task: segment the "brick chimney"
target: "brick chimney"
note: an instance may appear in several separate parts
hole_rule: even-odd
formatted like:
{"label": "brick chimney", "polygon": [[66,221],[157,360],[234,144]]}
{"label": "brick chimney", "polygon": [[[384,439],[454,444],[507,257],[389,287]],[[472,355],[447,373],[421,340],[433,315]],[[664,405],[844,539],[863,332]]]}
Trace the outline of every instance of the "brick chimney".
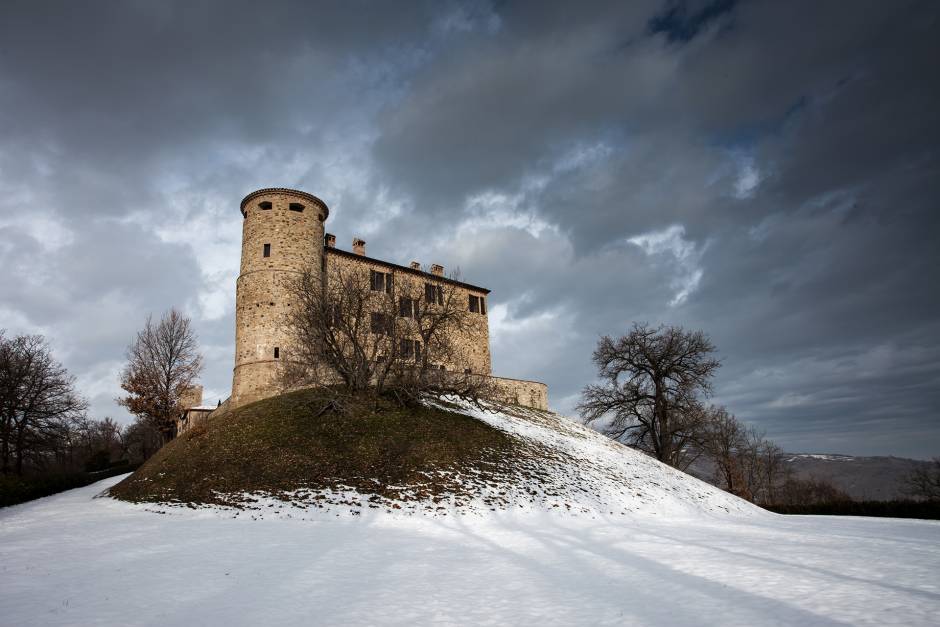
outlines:
{"label": "brick chimney", "polygon": [[358,255],[365,256],[365,248],[366,242],[363,240],[358,238],[354,238],[352,244],[353,252]]}
{"label": "brick chimney", "polygon": [[421,266],[419,262],[415,261],[411,261],[410,264],[411,269],[416,270],[421,270]]}
{"label": "brick chimney", "polygon": [[438,264],[432,264],[430,268],[432,274],[439,276],[443,276],[444,272],[444,267]]}
{"label": "brick chimney", "polygon": [[326,232],[325,237],[325,246],[331,248],[335,248],[336,240],[335,235]]}

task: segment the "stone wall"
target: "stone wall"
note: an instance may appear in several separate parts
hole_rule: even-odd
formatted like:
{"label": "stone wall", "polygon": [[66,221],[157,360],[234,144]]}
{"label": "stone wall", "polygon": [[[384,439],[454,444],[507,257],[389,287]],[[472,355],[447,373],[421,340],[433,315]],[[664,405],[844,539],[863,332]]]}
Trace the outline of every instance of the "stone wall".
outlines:
{"label": "stone wall", "polygon": [[[417,264],[403,266],[365,257],[365,242],[357,241],[354,252],[337,250],[332,236],[325,247],[324,223],[330,211],[321,200],[304,192],[279,188],[259,190],[250,194],[242,201],[243,231],[241,271],[236,284],[236,340],[232,395],[227,403],[233,408],[280,393],[280,369],[290,355],[292,335],[288,320],[294,306],[291,285],[304,271],[310,271],[327,282],[339,272],[361,273],[367,282],[370,270],[392,274],[395,288],[390,298],[411,297],[423,302],[425,283],[437,284],[467,312],[469,324],[455,339],[456,353],[435,362],[432,346],[431,360],[450,372],[491,375],[491,363],[488,330],[488,290],[445,277],[440,266],[431,266],[431,273],[423,272]],[[542,383],[493,377],[508,402],[547,410],[547,387]],[[481,312],[469,312],[470,297],[479,298]]]}
{"label": "stone wall", "polygon": [[[233,376],[232,405],[237,406],[276,394],[281,349],[289,343],[288,313],[292,305],[289,288],[290,282],[306,270],[320,273],[324,232],[323,223],[329,213],[324,203],[312,195],[292,190],[269,189],[252,193],[242,202],[243,228],[241,272],[236,285],[236,350]],[[292,204],[301,211],[291,210]]]}
{"label": "stone wall", "polygon": [[509,403],[541,410],[548,410],[548,388],[546,384],[539,382],[498,377],[490,377],[491,382],[497,387],[498,400]]}
{"label": "stone wall", "polygon": [[[398,299],[404,297],[416,299],[424,307],[425,283],[440,286],[444,300],[453,298],[456,307],[467,310],[465,331],[451,337],[457,354],[435,360],[433,352],[430,357],[433,363],[444,366],[447,371],[464,373],[469,368],[472,373],[490,375],[491,369],[488,330],[488,318],[486,314],[469,312],[469,296],[473,295],[482,300],[482,307],[486,308],[487,290],[456,281],[448,280],[444,277],[346,252],[327,247],[325,260],[326,280],[336,280],[338,276],[359,273],[367,281],[371,270],[391,274],[393,278],[393,294],[385,296],[393,299],[393,308],[397,312]],[[416,334],[414,339],[421,339]]]}

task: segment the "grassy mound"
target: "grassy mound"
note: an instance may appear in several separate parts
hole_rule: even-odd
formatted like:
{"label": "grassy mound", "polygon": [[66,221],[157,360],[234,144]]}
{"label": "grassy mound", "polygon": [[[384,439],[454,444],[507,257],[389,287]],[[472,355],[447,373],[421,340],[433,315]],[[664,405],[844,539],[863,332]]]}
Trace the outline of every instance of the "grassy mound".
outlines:
{"label": "grassy mound", "polygon": [[511,479],[527,455],[520,441],[500,430],[465,415],[431,407],[405,408],[387,400],[371,398],[344,399],[340,409],[327,408],[332,395],[328,390],[304,390],[250,404],[211,419],[169,443],[137,471],[110,490],[112,496],[127,501],[245,506],[251,502],[250,494],[270,494],[303,505],[336,503],[340,493],[363,495],[372,505],[417,500],[436,502],[446,499],[458,502]]}

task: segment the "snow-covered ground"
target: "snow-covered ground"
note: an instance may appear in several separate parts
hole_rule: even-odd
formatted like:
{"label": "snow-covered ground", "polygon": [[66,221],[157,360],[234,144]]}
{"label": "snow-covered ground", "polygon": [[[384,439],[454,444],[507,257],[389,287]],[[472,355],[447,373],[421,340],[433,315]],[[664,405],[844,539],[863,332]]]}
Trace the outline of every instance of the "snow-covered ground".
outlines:
{"label": "snow-covered ground", "polygon": [[108,498],[92,498],[119,478],[0,511],[0,625],[247,625],[470,624],[813,625],[940,625],[940,523],[901,520],[821,517],[741,516],[717,513],[680,517],[656,516],[649,512],[624,515],[564,515],[549,511],[521,510],[462,516],[410,516],[374,510],[360,516],[324,516],[315,521],[273,517],[257,520],[213,510],[172,509],[164,515]]}

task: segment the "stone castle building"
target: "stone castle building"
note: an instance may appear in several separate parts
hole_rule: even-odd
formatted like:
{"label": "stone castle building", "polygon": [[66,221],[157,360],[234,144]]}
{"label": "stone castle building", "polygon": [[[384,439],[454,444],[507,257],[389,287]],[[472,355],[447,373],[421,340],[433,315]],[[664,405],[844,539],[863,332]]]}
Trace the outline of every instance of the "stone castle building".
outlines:
{"label": "stone castle building", "polygon": [[[439,364],[443,369],[489,376],[508,402],[547,410],[547,385],[530,381],[492,377],[489,343],[488,314],[488,289],[446,277],[442,266],[435,264],[426,273],[416,261],[406,266],[368,257],[365,251],[366,242],[354,238],[351,252],[337,248],[335,236],[325,232],[325,223],[331,211],[322,200],[306,192],[282,188],[267,188],[247,194],[240,204],[243,226],[240,273],[236,285],[236,335],[232,393],[225,406],[235,407],[281,393],[278,369],[290,353],[291,334],[287,321],[294,303],[289,285],[301,273],[309,271],[326,283],[342,272],[360,272],[367,276],[374,289],[392,290],[395,285],[423,288],[431,299],[437,286],[445,284],[466,302],[472,321],[467,337],[459,340],[465,348],[460,363]],[[191,426],[194,421],[184,416],[180,425],[181,432]],[[204,411],[200,399],[192,404]]]}

